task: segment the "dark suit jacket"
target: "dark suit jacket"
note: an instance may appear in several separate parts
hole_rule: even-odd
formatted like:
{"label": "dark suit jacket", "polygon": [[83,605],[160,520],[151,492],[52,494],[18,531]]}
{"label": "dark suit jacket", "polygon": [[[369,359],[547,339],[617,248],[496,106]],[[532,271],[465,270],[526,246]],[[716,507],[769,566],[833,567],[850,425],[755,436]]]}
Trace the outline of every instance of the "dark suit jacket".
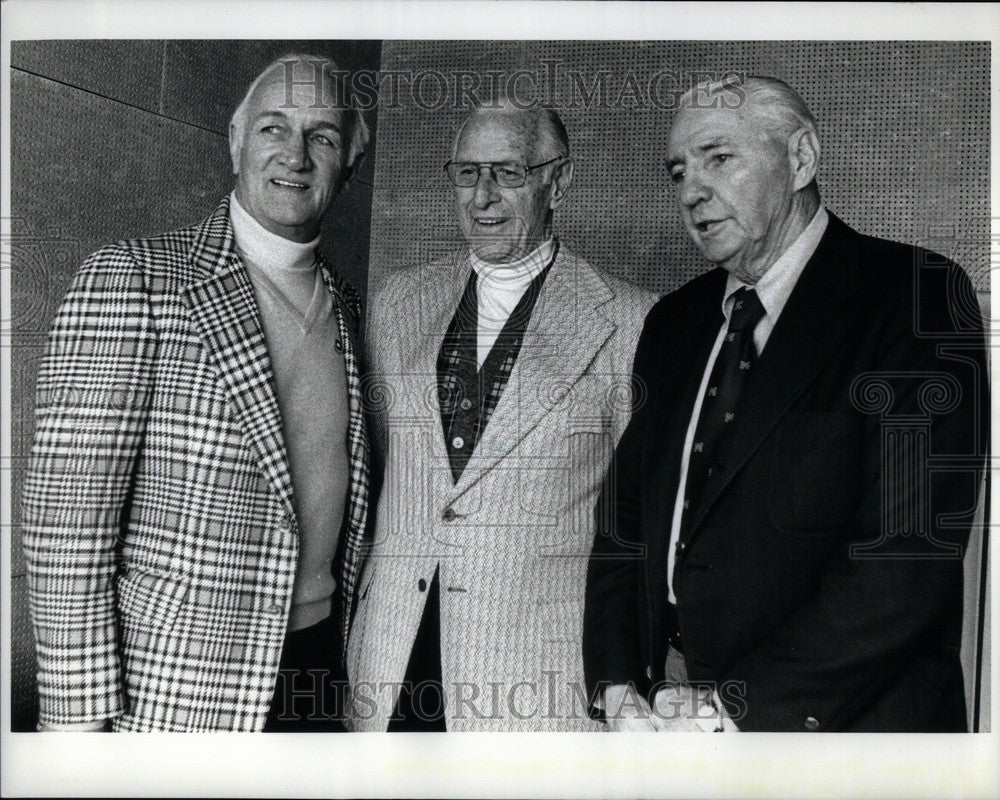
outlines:
{"label": "dark suit jacket", "polygon": [[[828,228],[784,308],[755,369],[679,552],[674,575],[686,662],[691,681],[715,682],[728,711],[742,730],[965,730],[965,703],[959,653],[962,606],[962,557],[970,530],[988,437],[989,406],[981,321],[975,293],[964,271],[937,254],[859,234],[831,215]],[[632,419],[619,444],[597,510],[599,526],[589,567],[584,632],[585,672],[591,696],[601,683],[633,683],[651,694],[662,679],[666,649],[667,555],[684,438],[705,364],[722,321],[721,302],[727,273],[717,268],[662,299],[648,314],[635,359],[636,395]]]}

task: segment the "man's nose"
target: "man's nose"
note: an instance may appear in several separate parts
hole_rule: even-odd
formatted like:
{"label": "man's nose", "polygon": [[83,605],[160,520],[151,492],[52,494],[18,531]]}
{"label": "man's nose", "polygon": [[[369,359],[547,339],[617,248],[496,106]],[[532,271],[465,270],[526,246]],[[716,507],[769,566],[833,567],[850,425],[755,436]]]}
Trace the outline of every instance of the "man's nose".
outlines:
{"label": "man's nose", "polygon": [[312,163],[305,135],[293,134],[288,137],[283,146],[281,154],[284,165],[293,170],[308,170],[312,165]]}
{"label": "man's nose", "polygon": [[479,168],[479,173],[475,187],[474,196],[474,202],[477,207],[483,208],[499,199],[498,187],[489,168],[485,166]]}
{"label": "man's nose", "polygon": [[710,199],[712,195],[711,187],[698,170],[689,170],[685,175],[681,185],[680,198],[681,203],[686,206],[691,207],[702,201]]}

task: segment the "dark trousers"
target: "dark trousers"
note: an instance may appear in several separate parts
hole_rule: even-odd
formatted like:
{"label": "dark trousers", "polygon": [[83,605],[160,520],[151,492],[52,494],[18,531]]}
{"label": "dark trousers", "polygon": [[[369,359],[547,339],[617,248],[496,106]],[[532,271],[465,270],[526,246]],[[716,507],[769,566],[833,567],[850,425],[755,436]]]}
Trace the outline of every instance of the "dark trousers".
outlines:
{"label": "dark trousers", "polygon": [[436,572],[429,588],[424,610],[407,667],[402,689],[388,727],[388,732],[445,732],[444,697],[442,683],[440,645],[440,593],[438,576]]}
{"label": "dark trousers", "polygon": [[340,732],[345,730],[344,721],[347,682],[341,663],[341,638],[337,621],[339,617],[335,608],[329,617],[309,627],[288,633],[286,637],[271,705],[264,727],[265,732]]}

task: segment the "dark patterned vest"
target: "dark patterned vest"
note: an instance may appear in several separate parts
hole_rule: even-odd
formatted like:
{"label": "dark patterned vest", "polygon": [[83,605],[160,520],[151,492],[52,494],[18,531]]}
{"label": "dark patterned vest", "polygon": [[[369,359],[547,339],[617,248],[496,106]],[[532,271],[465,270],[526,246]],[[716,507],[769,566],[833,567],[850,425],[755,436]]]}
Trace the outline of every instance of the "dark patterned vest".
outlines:
{"label": "dark patterned vest", "polygon": [[454,316],[445,335],[437,361],[438,396],[444,436],[454,482],[459,480],[482,434],[504,391],[520,350],[524,334],[547,274],[555,258],[555,254],[549,263],[531,282],[505,324],[480,369],[477,364],[477,336],[478,312],[477,273],[473,270]]}

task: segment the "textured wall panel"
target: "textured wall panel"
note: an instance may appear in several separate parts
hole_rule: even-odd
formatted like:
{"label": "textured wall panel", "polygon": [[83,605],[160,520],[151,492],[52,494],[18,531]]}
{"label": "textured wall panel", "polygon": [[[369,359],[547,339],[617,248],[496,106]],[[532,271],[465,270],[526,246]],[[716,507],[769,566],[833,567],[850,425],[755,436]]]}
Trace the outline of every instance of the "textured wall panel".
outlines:
{"label": "textured wall panel", "polygon": [[[818,120],[823,149],[820,183],[826,204],[847,222],[871,234],[910,242],[923,241],[930,234],[971,272],[979,290],[987,290],[989,198],[988,183],[989,47],[985,43],[684,42],[405,42],[385,43],[382,70],[403,70],[423,91],[420,100],[404,89],[395,108],[383,102],[380,110],[379,165],[374,205],[372,274],[416,262],[458,241],[449,185],[440,167],[449,157],[453,134],[465,113],[456,101],[459,70],[479,75],[486,95],[487,69],[499,72],[501,85],[522,69],[537,77],[520,79],[521,95],[553,101],[567,125],[578,166],[570,197],[556,219],[559,228],[580,254],[622,276],[663,292],[677,287],[706,268],[680,226],[674,194],[663,165],[671,115],[650,99],[649,83],[661,75],[656,91],[661,105],[669,105],[670,89],[695,72],[767,74],[782,78],[800,91]],[[604,74],[603,88],[589,104],[579,90],[573,97],[573,72],[590,91]],[[432,72],[442,73],[449,86],[445,92]]]}
{"label": "textured wall panel", "polygon": [[34,650],[34,641],[28,609],[26,586],[26,579],[22,576],[13,579],[11,583],[11,639],[10,643],[11,671],[11,730],[16,731],[34,731],[37,720],[38,702],[34,678],[36,666]]}
{"label": "textured wall panel", "polygon": [[11,67],[56,80],[96,94],[155,112],[159,112],[164,48],[163,41],[71,40],[12,42]]}

